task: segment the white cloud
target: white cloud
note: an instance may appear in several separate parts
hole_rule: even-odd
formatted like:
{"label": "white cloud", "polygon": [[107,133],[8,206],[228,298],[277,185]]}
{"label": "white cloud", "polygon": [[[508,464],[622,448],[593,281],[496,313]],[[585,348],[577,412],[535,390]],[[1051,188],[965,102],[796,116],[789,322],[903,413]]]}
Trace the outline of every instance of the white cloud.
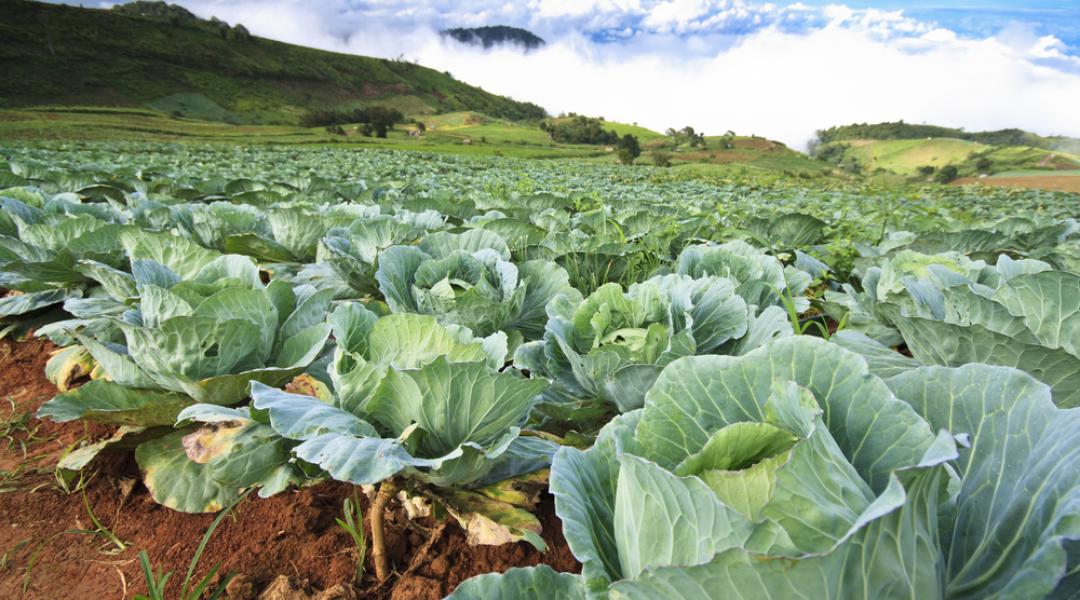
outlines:
{"label": "white cloud", "polygon": [[679,30],[696,21],[701,17],[709,13],[713,3],[708,0],[666,0],[654,6],[641,23],[645,26],[659,30]]}
{"label": "white cloud", "polygon": [[[901,11],[858,10],[836,4],[820,9],[800,5],[783,7],[735,0],[535,0],[519,4],[488,0],[465,5],[447,0],[414,0],[358,4],[345,0],[305,3],[288,0],[180,0],[197,14],[241,22],[256,34],[327,49],[387,57],[403,56],[494,92],[540,103],[551,112],[572,111],[642,124],[657,129],[688,124],[709,134],[728,130],[763,135],[799,147],[820,127],[855,122],[900,119],[976,129],[1019,127],[1039,132],[1080,136],[1080,59],[1069,55],[1061,41],[1020,25],[987,39],[966,39],[953,31],[906,17]],[[510,49],[480,50],[443,41],[435,32],[441,27],[496,23],[526,25],[550,41],[543,49],[526,54]],[[617,42],[597,43],[590,38],[599,31]]]}
{"label": "white cloud", "polygon": [[636,0],[535,0],[531,3],[537,10],[537,14],[542,17],[577,17],[597,13],[629,13],[641,11],[641,4]]}
{"label": "white cloud", "polygon": [[[805,35],[769,29],[752,34],[735,47],[712,57],[679,62],[662,55],[635,55],[625,59],[598,58],[570,43],[557,43],[526,56],[506,49],[483,53],[430,44],[416,51],[421,63],[449,70],[461,79],[482,85],[485,89],[538,102],[553,111],[574,111],[624,121],[636,121],[655,129],[690,124],[711,134],[727,130],[764,135],[800,148],[818,128],[843,123],[902,119],[978,129],[1019,127],[1045,133],[1080,135],[1080,113],[1074,108],[1080,95],[1080,76],[1031,63],[1028,55],[996,40],[967,41],[939,36],[920,39],[919,52],[909,52],[903,45],[881,40],[872,32],[841,28],[826,28]],[[1027,50],[1041,51],[1042,45]]]}

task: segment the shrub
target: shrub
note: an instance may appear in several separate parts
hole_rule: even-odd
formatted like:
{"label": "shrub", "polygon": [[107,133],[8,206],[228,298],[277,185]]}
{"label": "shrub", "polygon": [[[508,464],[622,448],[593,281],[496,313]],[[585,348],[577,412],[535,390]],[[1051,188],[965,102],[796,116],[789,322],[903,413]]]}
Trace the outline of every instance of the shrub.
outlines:
{"label": "shrub", "polygon": [[939,170],[935,176],[935,181],[943,184],[948,183],[954,180],[958,177],[958,168],[954,165],[946,165]]}
{"label": "shrub", "polygon": [[632,164],[641,153],[640,143],[636,137],[630,134],[626,134],[617,142],[618,148],[618,157],[621,163],[627,165]]}

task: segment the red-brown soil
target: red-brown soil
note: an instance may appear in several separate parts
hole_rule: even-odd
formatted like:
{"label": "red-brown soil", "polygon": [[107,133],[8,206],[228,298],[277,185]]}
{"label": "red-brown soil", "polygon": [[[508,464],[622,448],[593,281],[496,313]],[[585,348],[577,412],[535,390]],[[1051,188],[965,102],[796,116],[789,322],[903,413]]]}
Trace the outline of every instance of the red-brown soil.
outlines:
{"label": "red-brown soil", "polygon": [[1033,175],[1028,176],[991,177],[981,178],[962,178],[955,181],[955,185],[966,185],[975,184],[1002,187],[1011,187],[1075,193],[1080,193],[1080,175]]}
{"label": "red-brown soil", "polygon": [[[124,599],[147,590],[136,554],[146,549],[156,569],[173,571],[167,595],[174,598],[200,540],[214,516],[182,514],[154,503],[140,481],[138,470],[131,453],[109,455],[94,464],[96,472],[85,486],[86,499],[97,518],[128,546],[122,552],[113,552],[102,537],[68,532],[75,529],[94,529],[80,493],[65,494],[56,482],[52,466],[65,449],[81,440],[108,436],[110,428],[79,423],[59,424],[32,419],[0,443],[0,598],[54,599],[61,598]],[[252,496],[242,502],[218,527],[199,564],[196,579],[218,562],[222,573],[237,573],[228,597],[234,600],[254,598],[281,575],[287,576],[293,586],[308,591],[331,590],[311,597],[321,600],[371,598],[405,600],[442,598],[469,576],[544,562],[561,571],[577,571],[579,567],[565,544],[550,496],[544,496],[538,511],[549,550],[543,555],[524,543],[492,547],[468,547],[463,531],[453,522],[442,525],[428,518],[410,522],[400,508],[386,514],[387,545],[397,576],[380,588],[374,580],[369,548],[365,580],[358,586],[352,585],[356,555],[349,536],[336,525],[343,499],[353,493],[351,485],[328,482],[265,499]],[[43,341],[12,342],[4,339],[0,343],[0,420],[34,411],[57,392],[43,376],[43,366],[54,347]],[[302,594],[275,598],[309,598]]]}

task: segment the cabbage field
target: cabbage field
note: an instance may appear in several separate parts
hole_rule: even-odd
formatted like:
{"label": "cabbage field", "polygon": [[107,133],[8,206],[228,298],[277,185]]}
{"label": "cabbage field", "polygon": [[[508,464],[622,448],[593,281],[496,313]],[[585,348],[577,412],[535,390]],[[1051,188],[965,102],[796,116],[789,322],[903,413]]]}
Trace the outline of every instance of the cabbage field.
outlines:
{"label": "cabbage field", "polygon": [[60,460],[66,472],[89,468],[109,450],[132,453],[153,501],[177,512],[208,513],[331,479],[366,489],[370,562],[380,582],[392,576],[383,541],[383,509],[402,502],[423,507],[466,531],[471,544],[545,544],[536,510],[538,494],[549,492],[580,574],[538,566],[480,575],[457,586],[452,598],[665,598],[1076,598],[1080,590],[1080,286],[1080,194],[937,186],[883,190],[692,179],[661,168],[313,148],[96,143],[0,147],[0,326],[6,338],[45,337],[58,348],[44,369],[60,392],[36,413],[43,421],[108,424],[110,433],[76,447]]}

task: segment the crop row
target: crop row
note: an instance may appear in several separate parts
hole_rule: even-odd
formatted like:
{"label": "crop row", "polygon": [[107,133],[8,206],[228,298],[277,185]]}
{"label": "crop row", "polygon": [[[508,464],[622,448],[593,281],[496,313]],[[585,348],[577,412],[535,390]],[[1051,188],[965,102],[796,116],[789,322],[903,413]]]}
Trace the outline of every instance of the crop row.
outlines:
{"label": "crop row", "polygon": [[[217,512],[253,488],[263,496],[330,478],[414,498],[457,519],[474,543],[528,542],[543,547],[533,509],[539,489],[550,488],[570,548],[584,568],[580,576],[538,567],[473,578],[453,597],[682,598],[715,597],[1045,597],[1066,595],[1080,583],[1074,547],[1080,531],[1080,345],[1080,226],[1068,216],[1069,196],[988,196],[976,207],[965,191],[927,203],[853,193],[707,186],[692,182],[611,181],[621,171],[589,166],[590,191],[577,165],[413,159],[397,154],[153,148],[144,169],[112,165],[102,149],[12,151],[10,174],[0,175],[0,309],[5,335],[47,337],[59,347],[46,369],[60,391],[38,414],[57,421],[91,420],[121,426],[113,435],[65,456],[62,468],[83,469],[103,452],[132,447],[154,500],[182,512]],[[1033,217],[995,217],[1020,200],[1029,204]],[[369,179],[341,172],[359,159]],[[246,157],[248,178],[221,178],[239,168]],[[514,176],[535,180],[511,190]]]}

